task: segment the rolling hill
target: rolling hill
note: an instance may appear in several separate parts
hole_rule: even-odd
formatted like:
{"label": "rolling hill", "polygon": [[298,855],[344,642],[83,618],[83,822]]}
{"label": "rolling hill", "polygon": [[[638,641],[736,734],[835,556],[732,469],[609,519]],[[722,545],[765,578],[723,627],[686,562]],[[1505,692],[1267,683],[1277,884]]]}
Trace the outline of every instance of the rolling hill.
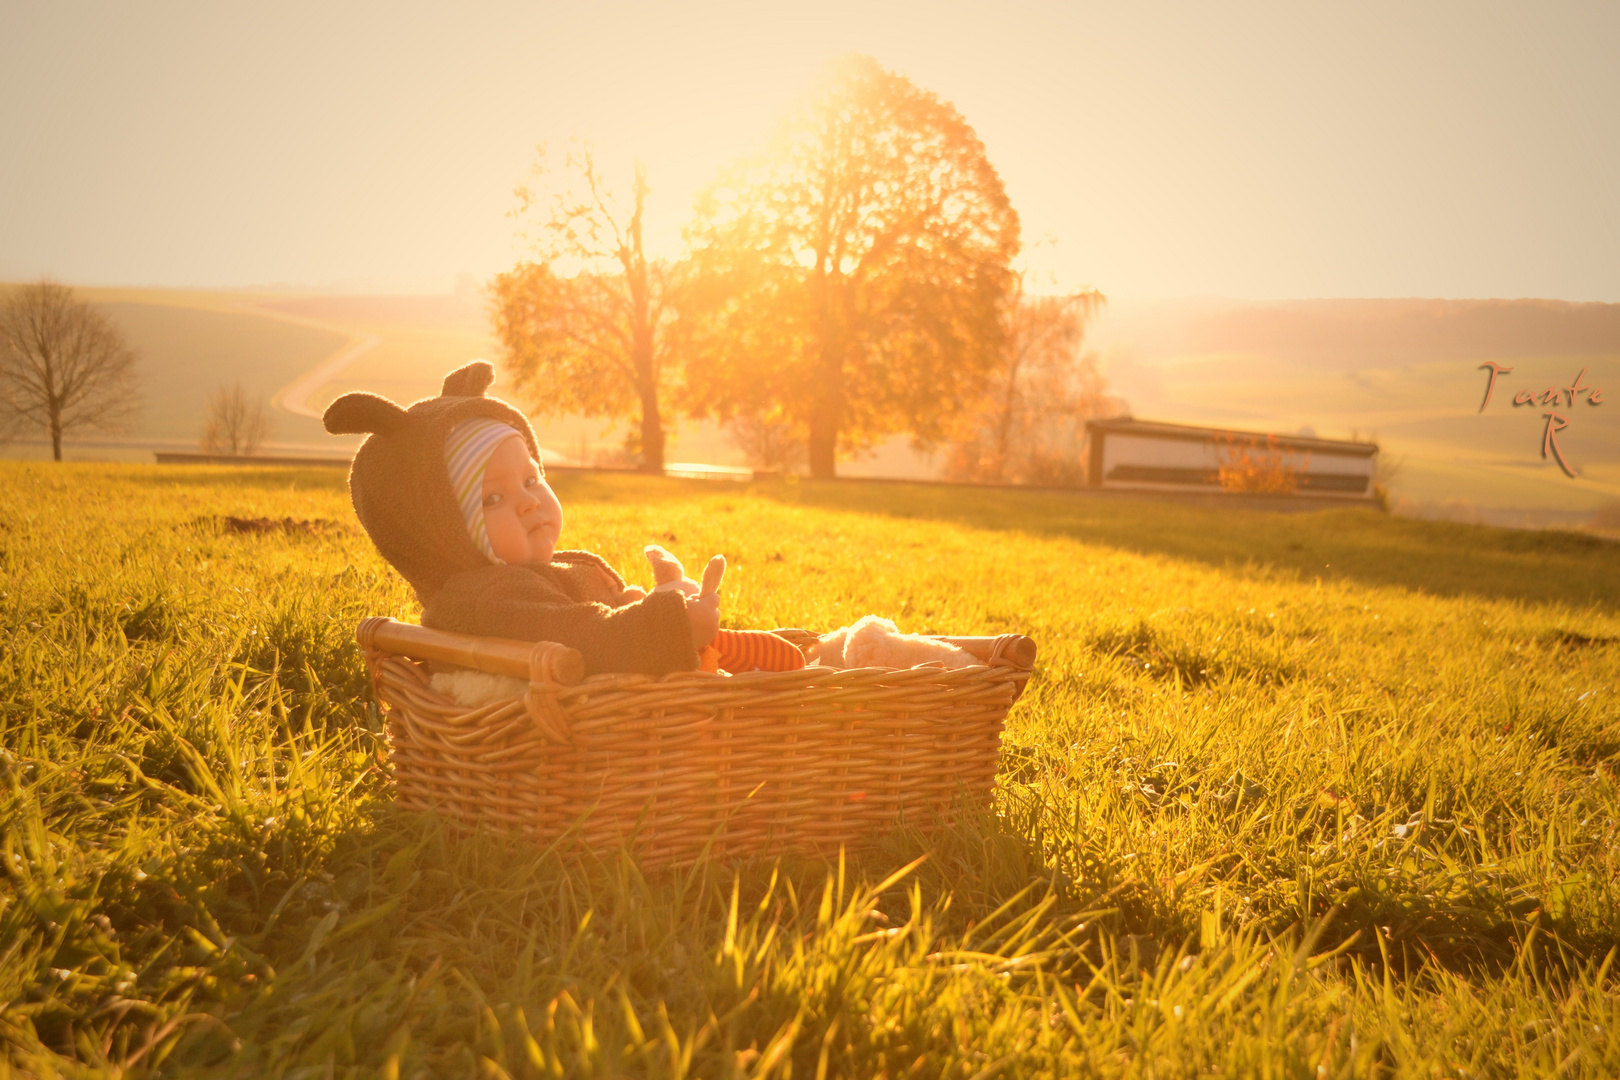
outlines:
{"label": "rolling hill", "polygon": [[[1144,418],[1282,432],[1309,429],[1324,437],[1374,436],[1383,448],[1393,494],[1403,512],[1520,524],[1572,523],[1620,494],[1620,305],[1534,300],[1327,300],[1268,302],[1182,300],[1114,302],[1098,319],[1089,337],[1115,390]],[[440,296],[342,296],[162,289],[84,289],[123,329],[143,355],[147,406],[139,426],[123,441],[88,436],[69,445],[70,456],[146,460],[151,449],[192,447],[200,434],[209,392],[236,378],[275,406],[274,449],[298,453],[341,453],[354,442],[325,435],[318,412],[340,393],[362,388],[406,402],[436,393],[444,372],[475,357],[499,358],[482,296],[472,291]],[[1546,408],[1512,406],[1514,391],[1566,386],[1583,369],[1585,385],[1606,389],[1611,400],[1567,409],[1559,447],[1582,475],[1572,480],[1541,454]],[[592,460],[612,451],[620,436],[601,422],[566,416],[536,423],[550,460]],[[743,465],[742,457],[713,423],[682,421],[669,458]],[[899,437],[868,458],[840,466],[845,475],[935,476],[937,460],[911,451]],[[1488,408],[1480,413],[1487,360],[1507,367]],[[12,456],[40,456],[38,443],[11,445]]]}
{"label": "rolling hill", "polygon": [[[1620,493],[1620,306],[1540,300],[1329,300],[1264,303],[1198,300],[1115,304],[1094,327],[1091,338],[1114,385],[1139,417],[1287,432],[1308,428],[1324,437],[1375,436],[1397,470],[1391,487],[1411,512],[1451,513],[1510,523],[1526,515],[1539,522],[1579,518]],[[1584,384],[1608,389],[1610,400],[1593,407],[1583,400],[1560,414],[1571,423],[1558,437],[1565,456],[1582,474],[1573,480],[1541,454],[1546,408],[1512,406],[1514,391],[1566,386],[1584,369]],[[1488,407],[1480,413],[1488,360],[1506,366]]]}

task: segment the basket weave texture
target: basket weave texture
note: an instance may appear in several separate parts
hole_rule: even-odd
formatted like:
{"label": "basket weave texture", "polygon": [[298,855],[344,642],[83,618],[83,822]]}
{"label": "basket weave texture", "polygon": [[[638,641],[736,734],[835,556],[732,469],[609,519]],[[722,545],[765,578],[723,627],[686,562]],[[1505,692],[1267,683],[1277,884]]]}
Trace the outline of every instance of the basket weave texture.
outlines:
{"label": "basket weave texture", "polygon": [[[396,802],[405,809],[435,811],[459,823],[521,830],[546,844],[575,831],[584,845],[607,849],[628,842],[649,861],[686,861],[701,855],[752,856],[788,849],[830,851],[875,839],[903,820],[923,826],[946,819],[961,805],[985,805],[993,785],[1004,718],[1031,675],[1034,647],[1025,637],[949,639],[969,646],[985,663],[969,668],[853,669],[723,675],[695,672],[656,677],[619,674],[580,679],[578,654],[559,645],[480,639],[374,618],[362,622],[357,633],[387,725]],[[436,693],[429,685],[429,660],[514,676],[524,667],[530,692],[469,710]]]}

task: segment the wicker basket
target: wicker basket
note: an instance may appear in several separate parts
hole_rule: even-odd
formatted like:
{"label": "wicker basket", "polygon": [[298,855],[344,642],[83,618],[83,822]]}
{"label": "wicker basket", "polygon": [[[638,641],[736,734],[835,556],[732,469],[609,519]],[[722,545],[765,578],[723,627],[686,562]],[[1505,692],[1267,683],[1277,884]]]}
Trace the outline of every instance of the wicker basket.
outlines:
{"label": "wicker basket", "polygon": [[[435,810],[459,823],[518,828],[547,843],[575,830],[584,844],[604,849],[628,842],[650,861],[690,860],[707,848],[715,855],[753,856],[789,848],[828,852],[878,837],[902,820],[921,825],[945,819],[958,805],[987,803],[996,768],[1003,720],[1030,676],[1036,647],[1025,637],[947,638],[985,661],[971,668],[851,669],[742,674],[602,675],[583,679],[580,654],[562,645],[470,637],[372,617],[357,628],[376,695],[386,712],[397,804],[410,810]],[[439,695],[429,685],[428,665],[471,668],[529,680],[529,693],[468,710]]]}

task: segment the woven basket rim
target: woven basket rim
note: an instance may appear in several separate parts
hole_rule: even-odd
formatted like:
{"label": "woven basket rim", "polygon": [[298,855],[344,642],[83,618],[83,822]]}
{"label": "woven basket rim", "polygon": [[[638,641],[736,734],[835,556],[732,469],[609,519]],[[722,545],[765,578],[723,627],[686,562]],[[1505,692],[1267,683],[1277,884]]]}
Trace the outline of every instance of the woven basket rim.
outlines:
{"label": "woven basket rim", "polygon": [[[738,673],[695,671],[674,672],[658,676],[634,673],[605,673],[588,676],[565,690],[595,688],[616,683],[625,687],[654,685],[669,686],[707,684],[717,689],[728,686],[775,687],[825,686],[841,683],[847,678],[862,684],[897,675],[914,677],[903,681],[923,681],[922,676],[949,676],[975,675],[988,670],[1013,670],[1026,675],[1031,672],[1013,666],[980,664],[951,668],[935,663],[903,668],[885,667],[835,668],[812,664],[800,669],[784,672],[755,671]],[[381,650],[379,654],[398,656],[417,662],[427,662],[435,665],[434,674],[441,670],[477,670],[489,674],[501,674],[478,668],[415,657],[405,652]]]}
{"label": "woven basket rim", "polygon": [[[905,668],[883,667],[837,668],[813,664],[793,671],[728,673],[683,671],[657,676],[635,673],[607,673],[561,680],[568,686],[592,689],[658,685],[671,687],[708,684],[713,688],[785,689],[852,684],[865,686],[878,685],[899,675],[900,683],[916,683],[932,675],[939,681],[958,681],[965,674],[997,669],[1010,670],[1025,678],[1034,672],[1035,644],[1023,635],[1005,634],[978,638],[955,638],[931,634],[941,640],[973,643],[972,648],[986,662],[951,669],[936,661]],[[508,650],[545,649],[569,653],[573,651],[549,642],[524,642],[444,631],[377,617],[364,619],[356,630],[364,651],[404,657],[411,660],[522,678],[511,666],[511,656],[499,659],[469,650],[450,656],[442,644],[498,647]],[[373,640],[377,624],[388,624],[412,632],[413,643],[396,646]],[[807,635],[807,631],[793,630],[784,633]]]}

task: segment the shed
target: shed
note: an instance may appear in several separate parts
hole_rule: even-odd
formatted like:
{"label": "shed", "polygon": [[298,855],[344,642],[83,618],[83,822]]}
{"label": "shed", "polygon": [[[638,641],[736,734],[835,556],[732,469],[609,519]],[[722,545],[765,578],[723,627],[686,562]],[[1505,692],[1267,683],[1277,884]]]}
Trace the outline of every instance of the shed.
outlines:
{"label": "shed", "polygon": [[1293,474],[1294,495],[1339,499],[1372,499],[1377,447],[1375,443],[1204,427],[1126,418],[1087,421],[1088,457],[1088,485],[1093,488],[1149,491],[1222,492],[1221,471],[1248,456]]}

